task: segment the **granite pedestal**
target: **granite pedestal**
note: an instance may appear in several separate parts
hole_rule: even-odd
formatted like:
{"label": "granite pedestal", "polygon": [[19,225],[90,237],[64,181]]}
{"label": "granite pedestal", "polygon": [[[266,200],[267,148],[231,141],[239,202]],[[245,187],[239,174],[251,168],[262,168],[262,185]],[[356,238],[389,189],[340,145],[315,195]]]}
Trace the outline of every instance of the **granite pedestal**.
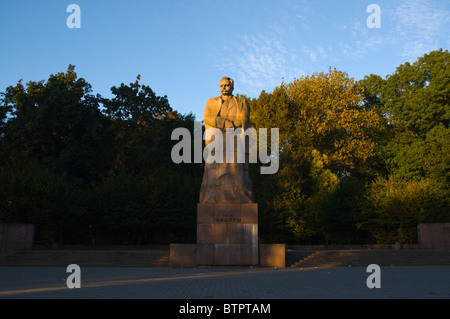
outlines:
{"label": "granite pedestal", "polygon": [[[258,205],[254,203],[204,203],[197,206],[197,244],[171,244],[170,251],[170,266],[175,267],[214,266],[252,266],[285,267],[285,245],[258,245]],[[262,258],[259,257],[262,252]]]}
{"label": "granite pedestal", "polygon": [[254,203],[215,203],[213,204],[198,204],[197,211],[197,265],[258,265],[258,206]]}

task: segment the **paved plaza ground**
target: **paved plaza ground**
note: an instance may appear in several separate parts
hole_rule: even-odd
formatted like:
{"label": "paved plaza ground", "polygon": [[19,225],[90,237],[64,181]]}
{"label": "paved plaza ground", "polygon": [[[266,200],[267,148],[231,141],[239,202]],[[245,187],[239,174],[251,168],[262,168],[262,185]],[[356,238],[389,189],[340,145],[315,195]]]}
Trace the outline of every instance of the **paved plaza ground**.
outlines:
{"label": "paved plaza ground", "polygon": [[380,268],[380,288],[368,288],[366,281],[370,274],[365,267],[309,268],[286,268],[282,269],[262,268],[195,268],[87,267],[81,268],[81,288],[68,288],[65,280],[70,276],[65,267],[0,267],[0,298],[5,299],[166,299],[374,299],[450,299],[450,266],[392,266]]}
{"label": "paved plaza ground", "polygon": [[280,318],[302,317],[307,312],[328,316],[343,313],[350,318],[371,315],[386,315],[395,311],[403,316],[416,315],[418,311],[436,315],[447,309],[450,296],[450,266],[391,266],[380,268],[380,288],[368,288],[367,279],[372,274],[364,267],[310,268],[207,268],[129,267],[81,267],[81,288],[67,288],[67,278],[72,275],[65,267],[0,267],[0,306],[6,314],[10,310],[26,317],[33,316],[37,313],[44,313],[48,316],[77,315],[126,317],[137,313],[159,314],[155,317],[180,318]]}

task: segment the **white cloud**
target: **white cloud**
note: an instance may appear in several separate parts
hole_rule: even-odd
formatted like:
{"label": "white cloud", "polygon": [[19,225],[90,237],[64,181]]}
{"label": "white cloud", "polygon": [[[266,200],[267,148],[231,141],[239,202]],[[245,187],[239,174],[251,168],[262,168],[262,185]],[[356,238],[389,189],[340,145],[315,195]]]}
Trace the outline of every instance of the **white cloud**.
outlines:
{"label": "white cloud", "polygon": [[369,37],[363,39],[355,40],[351,45],[347,43],[341,44],[344,55],[351,58],[360,58],[364,57],[369,53],[381,48],[386,42],[386,38],[380,35],[376,34]]}
{"label": "white cloud", "polygon": [[[379,54],[392,54],[396,55],[398,51],[402,59],[413,60],[432,50],[438,49],[442,43],[450,44],[450,38],[446,30],[449,28],[449,16],[448,5],[443,4],[443,1],[435,0],[398,0],[394,2],[387,1],[381,5],[381,29],[371,29],[367,27],[366,21],[359,16],[348,21],[346,32],[343,32],[343,37],[339,44],[340,49],[345,58],[356,59],[366,58],[370,55]],[[344,38],[346,34],[349,38]]]}
{"label": "white cloud", "polygon": [[245,88],[245,94],[252,96],[258,96],[262,89],[271,91],[275,86],[279,86],[283,79],[288,79],[304,75],[297,58],[298,54],[282,42],[282,37],[280,33],[271,31],[264,34],[254,35],[243,35],[240,43],[233,48],[229,47],[223,47],[225,59],[221,58],[220,69],[235,74],[236,80],[241,88]]}
{"label": "white cloud", "polygon": [[320,60],[325,60],[328,56],[324,48],[319,45],[311,46],[303,45],[302,47],[302,51],[305,55],[305,56],[309,58],[309,62],[313,64],[319,61]]}
{"label": "white cloud", "polygon": [[397,22],[396,28],[399,42],[403,44],[402,55],[410,59],[414,59],[429,51],[437,49],[438,43],[441,37],[446,36],[448,40],[446,28],[448,28],[448,20],[446,21],[448,13],[438,8],[437,2],[426,0],[411,0],[400,2],[395,13],[395,18]]}

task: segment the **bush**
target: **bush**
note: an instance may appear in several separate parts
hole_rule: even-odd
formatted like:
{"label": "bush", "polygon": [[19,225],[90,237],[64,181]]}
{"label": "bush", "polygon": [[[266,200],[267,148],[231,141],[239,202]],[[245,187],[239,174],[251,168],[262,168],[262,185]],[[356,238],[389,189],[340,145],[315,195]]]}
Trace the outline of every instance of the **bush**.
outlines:
{"label": "bush", "polygon": [[392,176],[386,178],[378,178],[372,183],[367,188],[364,200],[362,203],[362,219],[358,224],[358,228],[366,230],[373,235],[378,243],[385,244],[397,242],[404,243],[413,243],[417,242],[417,226],[419,223],[434,222],[446,222],[450,221],[449,214],[449,203],[442,190],[442,186],[434,182],[430,179],[414,180],[407,180]]}

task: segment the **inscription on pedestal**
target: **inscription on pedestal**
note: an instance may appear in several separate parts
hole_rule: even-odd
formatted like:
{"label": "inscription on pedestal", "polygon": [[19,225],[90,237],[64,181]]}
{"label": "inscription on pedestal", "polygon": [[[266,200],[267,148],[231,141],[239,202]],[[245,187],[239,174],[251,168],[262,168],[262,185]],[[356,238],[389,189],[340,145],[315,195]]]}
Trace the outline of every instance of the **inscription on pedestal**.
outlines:
{"label": "inscription on pedestal", "polygon": [[197,209],[197,224],[214,223],[221,222],[244,223],[258,223],[258,207],[256,203],[228,203],[224,204],[220,203],[214,204],[198,204]]}
{"label": "inscription on pedestal", "polygon": [[214,220],[215,223],[241,223],[241,218],[237,218],[232,216],[233,215],[226,215],[226,214],[222,217],[215,217]]}

